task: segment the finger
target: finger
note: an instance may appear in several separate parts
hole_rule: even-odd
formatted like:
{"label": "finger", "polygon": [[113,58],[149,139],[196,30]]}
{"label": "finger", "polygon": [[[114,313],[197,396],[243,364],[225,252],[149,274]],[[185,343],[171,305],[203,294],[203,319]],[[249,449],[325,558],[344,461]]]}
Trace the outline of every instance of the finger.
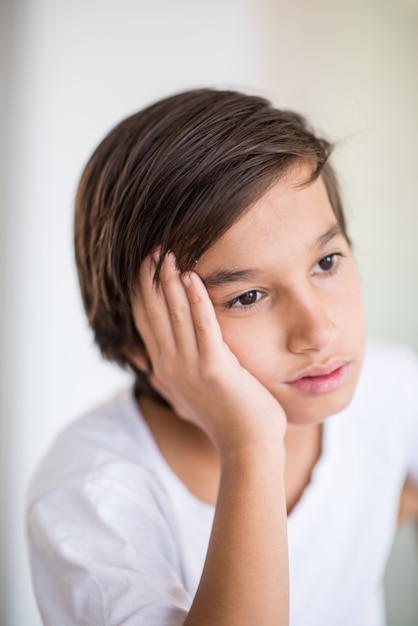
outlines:
{"label": "finger", "polygon": [[185,356],[190,355],[197,355],[197,345],[193,319],[189,300],[183,283],[181,279],[181,274],[178,268],[174,254],[168,253],[162,264],[160,276],[161,286],[164,295],[177,348],[180,353]]}
{"label": "finger", "polygon": [[211,357],[216,355],[220,349],[224,349],[224,344],[220,327],[215,312],[213,305],[206,288],[203,282],[195,272],[188,272],[181,277],[186,291],[190,306],[199,354],[203,356]]}
{"label": "finger", "polygon": [[152,256],[148,256],[140,267],[138,288],[133,304],[134,319],[137,326],[138,330],[142,337],[152,362],[155,358],[161,354],[162,349],[169,351],[175,351],[175,340],[172,332],[164,294],[161,289],[156,286],[153,279],[155,274],[156,264]]}

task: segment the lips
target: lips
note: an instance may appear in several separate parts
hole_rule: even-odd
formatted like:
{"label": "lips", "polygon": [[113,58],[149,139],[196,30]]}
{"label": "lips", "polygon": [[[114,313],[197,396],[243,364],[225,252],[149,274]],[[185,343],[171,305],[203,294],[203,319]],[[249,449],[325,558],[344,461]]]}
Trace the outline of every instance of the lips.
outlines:
{"label": "lips", "polygon": [[302,371],[292,380],[287,383],[288,385],[306,393],[317,395],[331,392],[337,390],[343,383],[346,376],[349,365],[348,360],[335,360],[324,365],[312,366]]}

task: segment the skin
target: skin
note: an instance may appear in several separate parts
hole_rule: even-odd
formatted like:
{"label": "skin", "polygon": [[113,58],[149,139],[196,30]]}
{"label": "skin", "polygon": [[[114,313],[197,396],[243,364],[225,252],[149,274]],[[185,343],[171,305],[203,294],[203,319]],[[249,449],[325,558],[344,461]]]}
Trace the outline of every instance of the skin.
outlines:
{"label": "skin", "polygon": [[[152,364],[151,384],[168,400],[172,408],[160,407],[149,398],[140,399],[141,409],[165,458],[187,486],[200,498],[216,505],[214,525],[201,582],[185,624],[254,625],[274,626],[288,624],[288,583],[286,517],[307,485],[321,449],[321,425],[325,418],[347,406],[352,397],[363,360],[365,333],[360,284],[349,246],[339,228],[321,178],[307,186],[310,171],[307,165],[294,167],[265,193],[198,261],[193,272],[180,275],[173,254],[167,255],[162,266],[160,287],[156,289],[152,282],[157,256],[148,258],[141,267],[138,289],[133,305],[134,318]],[[296,382],[311,374],[311,367],[320,367],[331,373],[331,384],[324,376],[313,385]],[[408,484],[405,506],[408,516],[416,515],[418,499]],[[137,354],[132,357],[138,367],[147,370],[146,355]]]}

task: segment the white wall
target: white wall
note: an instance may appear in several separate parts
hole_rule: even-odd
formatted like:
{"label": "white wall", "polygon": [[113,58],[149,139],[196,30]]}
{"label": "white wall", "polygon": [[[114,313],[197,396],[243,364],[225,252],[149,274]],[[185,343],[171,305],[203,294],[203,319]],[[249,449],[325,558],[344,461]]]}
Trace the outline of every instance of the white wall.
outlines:
{"label": "white wall", "polygon": [[[2,4],[5,52],[13,45],[13,62],[10,73],[6,62],[0,67],[2,84],[9,85],[10,111],[4,110],[0,131],[5,137],[6,159],[0,175],[2,183],[0,225],[2,307],[1,320],[2,546],[1,623],[16,626],[39,623],[31,594],[23,537],[23,500],[28,478],[55,434],[71,419],[127,382],[126,375],[99,359],[82,313],[72,255],[71,229],[73,195],[83,163],[104,133],[119,119],[159,97],[190,86],[223,85],[256,89],[281,104],[307,113],[317,125],[342,142],[335,159],[341,172],[356,251],[366,292],[366,304],[371,334],[407,341],[418,349],[418,299],[417,278],[418,262],[416,197],[418,128],[418,8],[413,0],[213,0],[204,3],[191,0],[72,0],[10,0]],[[414,586],[418,584],[417,562],[410,554],[410,536],[394,556],[402,561],[397,567],[415,573]],[[407,613],[418,615],[416,599],[411,597],[407,608],[397,608],[396,626],[412,624]]]}

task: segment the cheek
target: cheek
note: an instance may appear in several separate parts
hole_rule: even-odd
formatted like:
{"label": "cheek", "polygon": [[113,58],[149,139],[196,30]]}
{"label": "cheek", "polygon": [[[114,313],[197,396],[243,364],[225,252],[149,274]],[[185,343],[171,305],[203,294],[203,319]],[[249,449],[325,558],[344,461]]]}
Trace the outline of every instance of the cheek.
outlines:
{"label": "cheek", "polygon": [[352,280],[349,288],[345,291],[344,296],[337,300],[336,308],[337,314],[337,320],[341,333],[345,331],[355,335],[359,340],[365,337],[365,317],[362,294],[360,283],[356,275]]}
{"label": "cheek", "polygon": [[274,354],[272,347],[272,332],[267,320],[261,321],[255,318],[250,320],[250,319],[219,320],[220,325],[224,341],[238,359],[241,365],[255,375],[264,369]]}

